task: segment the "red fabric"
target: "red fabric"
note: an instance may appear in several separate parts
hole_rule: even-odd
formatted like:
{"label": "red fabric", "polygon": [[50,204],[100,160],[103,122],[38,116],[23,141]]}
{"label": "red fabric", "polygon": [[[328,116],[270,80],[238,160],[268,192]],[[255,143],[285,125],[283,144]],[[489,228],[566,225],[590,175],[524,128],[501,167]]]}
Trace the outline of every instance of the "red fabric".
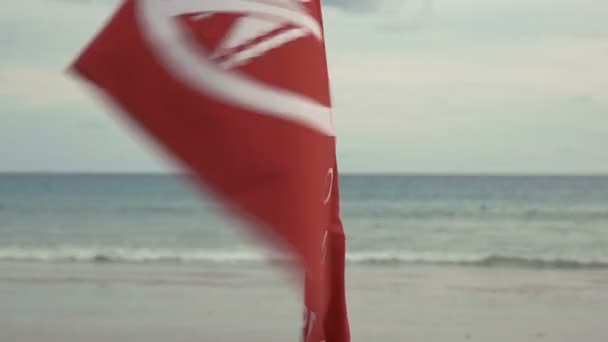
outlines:
{"label": "red fabric", "polygon": [[345,234],[340,213],[339,179],[336,162],[330,201],[331,212],[327,229],[327,239],[325,245],[324,272],[329,288],[326,294],[327,305],[326,310],[316,310],[311,295],[315,290],[307,277],[305,291],[305,301],[306,305],[304,319],[303,342],[350,342],[350,330],[347,309],[345,281],[346,246]]}
{"label": "red fabric", "polygon": [[[338,212],[337,180],[335,176],[331,206],[324,203],[328,190],[328,170],[335,167],[335,138],[300,122],[267,113],[225,100],[195,88],[176,75],[159,56],[142,29],[141,9],[146,0],[127,0],[122,3],[115,14],[77,58],[72,67],[74,72],[100,89],[123,113],[137,127],[153,139],[161,149],[190,172],[197,185],[214,193],[235,212],[251,222],[250,231],[262,238],[279,244],[297,256],[299,271],[307,271],[306,304],[320,313],[327,312],[328,316],[323,319],[327,342],[348,341],[343,286],[344,238]],[[273,49],[227,71],[245,75],[249,79],[294,93],[327,107],[331,106],[324,42],[311,35],[306,35]],[[192,18],[198,13],[188,13],[170,19],[180,21],[181,27],[192,35],[192,43],[211,51],[216,48],[230,29],[244,14],[216,12],[207,20],[204,12],[201,19]],[[331,220],[328,258],[332,264],[331,278],[324,277],[321,246],[325,230]],[[294,0],[292,6],[306,6],[306,12],[322,25],[320,0],[303,3]],[[178,0],[155,1],[163,6],[180,5]],[[202,1],[194,5],[203,7],[215,3]],[[212,60],[211,56],[199,56],[206,59]]]}

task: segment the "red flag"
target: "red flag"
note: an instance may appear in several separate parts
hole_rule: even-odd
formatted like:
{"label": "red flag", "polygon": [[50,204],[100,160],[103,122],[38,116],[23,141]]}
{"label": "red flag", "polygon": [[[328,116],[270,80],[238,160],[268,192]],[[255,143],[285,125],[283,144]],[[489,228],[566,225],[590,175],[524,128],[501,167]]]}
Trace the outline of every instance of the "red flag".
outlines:
{"label": "red flag", "polygon": [[[331,205],[336,205],[337,196],[327,197],[336,191],[335,143],[320,0],[127,0],[122,3],[115,14],[76,60],[72,70],[99,88],[136,124],[191,173],[200,187],[210,190],[237,213],[252,222],[251,230],[269,241],[277,241],[297,258],[299,269],[307,272],[307,306],[328,322],[335,318],[324,317],[335,309],[326,307],[336,292],[324,269],[321,248],[330,217]],[[338,239],[328,245],[330,259],[340,261],[344,253]]]}
{"label": "red flag", "polygon": [[330,206],[331,213],[324,237],[323,244],[322,264],[324,265],[323,275],[329,287],[326,293],[326,306],[324,310],[315,308],[314,297],[314,282],[309,282],[312,277],[308,277],[305,286],[305,300],[306,306],[304,316],[305,323],[302,334],[304,342],[350,342],[350,331],[347,310],[345,284],[346,240],[340,212],[339,184],[337,162],[335,162],[332,176],[332,183],[329,196],[326,200]]}

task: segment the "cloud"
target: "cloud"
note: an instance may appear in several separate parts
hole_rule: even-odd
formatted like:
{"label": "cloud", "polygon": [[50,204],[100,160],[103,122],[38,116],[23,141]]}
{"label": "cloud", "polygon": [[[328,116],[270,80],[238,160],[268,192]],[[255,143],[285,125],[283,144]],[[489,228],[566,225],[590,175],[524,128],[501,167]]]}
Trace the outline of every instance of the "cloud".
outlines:
{"label": "cloud", "polygon": [[433,15],[434,4],[434,0],[356,0],[352,1],[346,0],[332,0],[321,2],[330,9],[337,9],[354,19],[353,25],[379,29],[386,32],[402,32],[405,30],[418,30],[424,27],[430,22]]}
{"label": "cloud", "polygon": [[[605,19],[608,15],[608,7],[604,2],[595,0],[539,0],[535,1],[519,0],[500,0],[496,1],[474,0],[445,1],[423,0],[393,0],[361,1],[334,0],[324,2],[330,8],[339,8],[350,28],[364,27],[366,31],[371,27],[382,28],[381,34],[393,33],[402,34],[404,29],[423,29],[427,32],[433,32],[451,36],[458,35],[479,38],[490,40],[502,37],[517,39],[523,37],[535,35],[566,35],[608,36],[608,27],[605,23]],[[327,19],[326,23],[332,29],[332,19]]]}
{"label": "cloud", "polygon": [[[608,41],[598,38],[561,37],[552,39],[533,39],[506,43],[496,46],[479,46],[473,50],[450,47],[437,47],[422,49],[404,49],[391,53],[370,51],[364,54],[336,54],[330,59],[332,75],[335,81],[346,87],[350,84],[366,85],[370,87],[385,86],[418,91],[429,94],[430,90],[457,93],[463,90],[463,86],[487,93],[494,92],[494,96],[520,98],[549,95],[566,97],[573,94],[587,94],[603,100],[608,104],[608,78],[605,74],[597,71],[603,70],[608,58]],[[509,91],[507,94],[497,90]]]}
{"label": "cloud", "polygon": [[9,101],[22,108],[45,110],[54,107],[68,106],[83,103],[85,100],[82,89],[73,81],[67,78],[62,69],[56,68],[32,65],[10,64],[0,64],[0,97],[5,101]]}
{"label": "cloud", "polygon": [[383,1],[381,0],[325,0],[322,1],[323,5],[331,6],[340,8],[348,10],[361,11],[367,11],[376,9],[380,7]]}

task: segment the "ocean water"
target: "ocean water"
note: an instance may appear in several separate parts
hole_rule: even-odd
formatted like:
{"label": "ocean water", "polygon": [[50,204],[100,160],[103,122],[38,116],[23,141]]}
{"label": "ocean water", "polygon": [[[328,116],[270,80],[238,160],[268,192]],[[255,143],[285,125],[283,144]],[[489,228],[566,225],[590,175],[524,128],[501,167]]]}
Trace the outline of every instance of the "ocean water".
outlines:
{"label": "ocean water", "polygon": [[[425,176],[403,175],[341,175],[342,214],[348,240],[348,262],[353,265],[392,265],[396,267],[413,263],[458,264],[499,267],[608,268],[608,176]],[[0,174],[0,261],[9,262],[29,261],[42,262],[250,263],[260,262],[267,257],[228,220],[219,213],[213,203],[193,192],[181,178],[165,175],[68,175]]]}

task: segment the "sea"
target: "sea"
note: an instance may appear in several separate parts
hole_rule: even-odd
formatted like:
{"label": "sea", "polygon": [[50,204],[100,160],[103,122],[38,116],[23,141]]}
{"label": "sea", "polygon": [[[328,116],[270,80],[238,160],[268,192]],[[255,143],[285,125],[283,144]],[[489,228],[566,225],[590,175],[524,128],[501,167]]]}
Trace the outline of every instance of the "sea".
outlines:
{"label": "sea", "polygon": [[[402,267],[413,264],[467,265],[481,267],[583,268],[608,268],[608,176],[472,175],[399,175],[345,174],[340,176],[342,217],[347,236],[347,259],[350,266],[373,267],[377,265]],[[67,263],[187,263],[242,264],[266,262],[270,256],[227,217],[210,198],[195,191],[183,176],[152,174],[2,174],[0,178],[0,262]]]}

